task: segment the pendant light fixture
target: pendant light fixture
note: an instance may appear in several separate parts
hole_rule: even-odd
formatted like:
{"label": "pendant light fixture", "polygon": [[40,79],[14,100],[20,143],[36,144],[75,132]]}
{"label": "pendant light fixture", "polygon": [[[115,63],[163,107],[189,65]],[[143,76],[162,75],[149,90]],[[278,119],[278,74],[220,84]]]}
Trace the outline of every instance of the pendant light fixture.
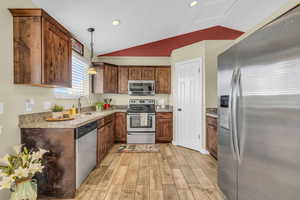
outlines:
{"label": "pendant light fixture", "polygon": [[93,34],[95,30],[94,28],[88,28],[88,32],[92,33],[91,34],[91,41],[90,46],[91,50],[90,61],[90,66],[88,70],[88,74],[93,75],[97,73],[96,70],[93,65],[92,60],[93,62],[94,53],[94,49],[93,38]]}

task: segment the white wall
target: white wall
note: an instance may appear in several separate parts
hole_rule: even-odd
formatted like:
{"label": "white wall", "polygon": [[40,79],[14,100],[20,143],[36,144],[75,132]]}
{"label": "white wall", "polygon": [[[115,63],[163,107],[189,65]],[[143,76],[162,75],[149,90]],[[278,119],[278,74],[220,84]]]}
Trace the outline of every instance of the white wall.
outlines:
{"label": "white wall", "polygon": [[217,81],[218,61],[218,55],[229,45],[234,41],[230,40],[224,40],[220,41],[216,40],[207,40],[209,41],[205,41],[205,91],[205,107],[208,108],[216,108],[218,104],[217,91]]}
{"label": "white wall", "polygon": [[113,64],[118,65],[141,66],[162,66],[167,65],[165,66],[171,65],[171,62],[170,57],[144,57],[140,56],[136,57],[132,56],[133,57],[127,56],[101,56],[103,57],[99,57],[95,58],[95,61],[102,62],[110,63]]}
{"label": "white wall", "polygon": [[[48,101],[68,107],[77,102],[73,100],[56,100],[53,94],[53,89],[18,85],[13,85],[13,18],[7,8],[32,8],[36,6],[29,0],[1,0],[0,7],[0,73],[0,102],[4,103],[4,114],[0,114],[0,124],[3,128],[2,133],[0,136],[0,154],[1,158],[5,154],[11,151],[12,146],[20,143],[20,130],[18,127],[18,115],[26,113],[25,108],[25,101],[30,98],[33,98],[35,102],[32,112],[43,112],[43,102]],[[4,200],[8,199],[8,191],[0,191],[0,199]]]}

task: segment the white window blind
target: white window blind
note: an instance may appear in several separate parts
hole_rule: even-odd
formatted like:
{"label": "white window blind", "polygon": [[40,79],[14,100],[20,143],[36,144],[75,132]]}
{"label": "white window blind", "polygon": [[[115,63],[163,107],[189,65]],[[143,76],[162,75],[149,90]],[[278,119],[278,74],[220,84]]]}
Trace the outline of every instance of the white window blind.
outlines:
{"label": "white window blind", "polygon": [[89,95],[90,87],[90,81],[89,76],[87,72],[89,65],[77,56],[73,54],[72,59],[72,88],[58,88],[54,89],[55,96],[56,98],[67,99],[71,99],[78,98],[81,96],[87,96]]}

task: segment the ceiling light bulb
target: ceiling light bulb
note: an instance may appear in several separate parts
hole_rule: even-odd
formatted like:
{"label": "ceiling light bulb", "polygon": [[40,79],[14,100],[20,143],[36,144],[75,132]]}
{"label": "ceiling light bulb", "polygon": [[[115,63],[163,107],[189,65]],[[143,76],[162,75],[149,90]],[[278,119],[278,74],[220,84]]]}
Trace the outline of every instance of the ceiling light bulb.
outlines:
{"label": "ceiling light bulb", "polygon": [[120,24],[120,20],[113,20],[112,24],[115,26],[119,25]]}
{"label": "ceiling light bulb", "polygon": [[198,1],[194,1],[190,3],[190,7],[193,7],[197,5],[198,3]]}

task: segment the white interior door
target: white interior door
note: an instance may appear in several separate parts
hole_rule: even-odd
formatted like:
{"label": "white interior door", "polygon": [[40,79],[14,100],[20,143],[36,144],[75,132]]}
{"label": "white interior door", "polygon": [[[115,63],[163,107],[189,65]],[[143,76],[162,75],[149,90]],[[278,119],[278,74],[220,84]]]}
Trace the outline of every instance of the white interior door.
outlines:
{"label": "white interior door", "polygon": [[176,144],[181,146],[199,151],[201,150],[202,142],[202,78],[202,59],[198,59],[177,63],[176,62],[175,69],[175,107],[176,135]]}

